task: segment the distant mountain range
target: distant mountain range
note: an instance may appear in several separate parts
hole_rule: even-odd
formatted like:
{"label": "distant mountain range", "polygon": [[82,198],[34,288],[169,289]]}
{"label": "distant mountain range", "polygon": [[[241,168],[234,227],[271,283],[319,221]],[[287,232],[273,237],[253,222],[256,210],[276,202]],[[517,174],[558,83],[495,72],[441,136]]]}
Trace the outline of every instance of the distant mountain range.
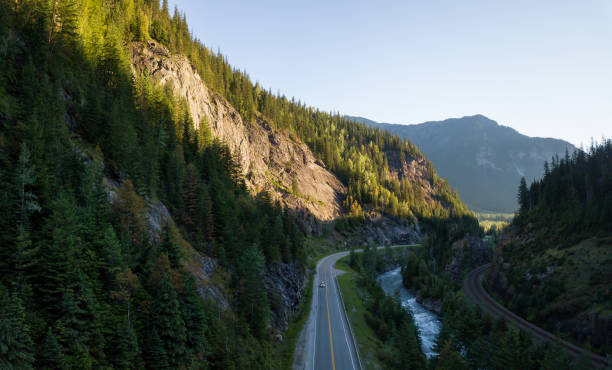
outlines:
{"label": "distant mountain range", "polygon": [[515,211],[518,206],[516,194],[520,178],[524,176],[529,184],[533,179],[542,177],[544,170],[544,161],[550,161],[555,154],[564,155],[566,150],[571,153],[577,148],[570,143],[559,139],[531,137],[524,135],[509,127],[501,125],[482,115],[475,115],[458,118],[407,125],[380,123],[361,117],[348,117],[356,121],[362,122],[369,126],[379,128],[410,140],[419,147],[422,151],[434,164],[440,176],[448,178],[452,187],[456,188],[462,200],[473,210],[483,212],[497,212],[510,213]]}

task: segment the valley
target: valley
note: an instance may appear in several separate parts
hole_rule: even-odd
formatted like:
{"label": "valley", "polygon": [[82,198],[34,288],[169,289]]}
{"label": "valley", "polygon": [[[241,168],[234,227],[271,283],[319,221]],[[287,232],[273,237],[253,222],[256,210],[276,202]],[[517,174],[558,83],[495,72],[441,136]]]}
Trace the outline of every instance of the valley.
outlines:
{"label": "valley", "polygon": [[[263,84],[211,46],[215,36],[230,34],[248,23],[227,13],[225,25],[207,36],[200,33],[224,2],[206,5],[211,12],[187,14],[163,0],[57,0],[0,0],[0,369],[538,369],[599,368],[612,365],[612,142],[607,138],[581,150],[562,140],[525,136],[482,115],[411,125],[385,124],[313,106]],[[281,28],[259,41],[247,60],[268,64],[279,61],[292,68],[290,53],[272,51],[276,36],[289,37],[292,33]],[[390,97],[392,90],[365,87],[364,109],[381,96],[388,108],[408,104]],[[328,84],[316,87],[320,94],[334,91],[338,104],[355,91]],[[268,16],[285,8],[264,4],[248,21]],[[292,69],[292,82],[315,77],[309,70]],[[343,56],[338,64],[349,66],[365,58]],[[237,39],[271,26],[263,21]],[[315,60],[335,65],[322,51]],[[284,44],[302,44],[317,33]]]}

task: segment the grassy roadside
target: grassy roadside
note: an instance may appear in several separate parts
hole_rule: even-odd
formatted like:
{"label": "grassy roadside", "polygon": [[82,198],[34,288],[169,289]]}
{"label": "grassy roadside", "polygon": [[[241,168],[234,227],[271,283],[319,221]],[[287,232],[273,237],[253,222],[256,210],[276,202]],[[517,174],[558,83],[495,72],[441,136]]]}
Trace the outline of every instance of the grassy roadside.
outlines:
{"label": "grassy roadside", "polygon": [[375,334],[365,320],[366,311],[363,302],[363,293],[359,287],[356,280],[358,276],[357,273],[348,266],[348,256],[341,259],[336,263],[335,267],[347,272],[337,277],[337,278],[349,320],[357,341],[357,345],[364,367],[370,369],[381,369],[382,365],[378,362],[377,352],[382,347],[382,343],[378,340]]}

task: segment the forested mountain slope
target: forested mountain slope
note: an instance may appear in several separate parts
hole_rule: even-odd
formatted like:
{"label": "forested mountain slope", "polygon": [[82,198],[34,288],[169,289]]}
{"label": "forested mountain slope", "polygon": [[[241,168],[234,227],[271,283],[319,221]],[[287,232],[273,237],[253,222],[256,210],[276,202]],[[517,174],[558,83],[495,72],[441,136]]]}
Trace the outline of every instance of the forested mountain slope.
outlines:
{"label": "forested mountain slope", "polygon": [[433,162],[441,176],[448,179],[457,190],[463,201],[474,211],[513,213],[517,209],[516,194],[516,187],[523,176],[530,182],[544,175],[544,163],[556,155],[564,155],[566,151],[572,153],[577,149],[571,144],[559,139],[529,137],[521,134],[509,127],[504,126],[482,115],[475,115],[435,122],[429,122],[413,125],[402,125],[375,122],[361,117],[349,117],[370,126],[382,129],[409,140],[420,148],[427,157]]}
{"label": "forested mountain slope", "polygon": [[330,221],[337,218],[341,215],[342,200],[346,197],[346,189],[335,176],[326,169],[324,164],[313,155],[309,148],[294,137],[271,127],[265,120],[257,119],[253,122],[244,121],[236,110],[222,96],[209,90],[198,74],[192,67],[186,57],[179,55],[172,56],[165,47],[153,41],[146,43],[135,43],[131,45],[132,71],[144,90],[151,95],[155,94],[156,82],[173,90],[176,95],[187,102],[193,123],[193,129],[197,131],[200,127],[211,132],[213,138],[226,143],[235,158],[248,189],[254,194],[266,192],[272,195],[272,199],[280,201],[283,207],[290,209],[299,220],[308,234],[318,233],[321,221]]}
{"label": "forested mountain slope", "polygon": [[[348,188],[343,204],[346,214],[359,216],[364,208],[380,210],[396,216],[439,217],[466,214],[467,210],[447,183],[438,177],[433,166],[415,146],[392,135],[357,124],[341,116],[329,114],[282,96],[275,96],[257,84],[253,84],[245,73],[232,69],[222,56],[211,52],[196,40],[188,39],[181,45],[191,45],[179,48],[168,42],[170,55],[156,43],[137,46],[132,50],[138,50],[132,57],[139,71],[146,71],[163,85],[170,81],[178,95],[187,99],[196,123],[204,117],[214,134],[224,139],[241,159],[241,164],[246,174],[254,175],[253,184],[255,189],[265,182],[258,179],[265,165],[258,164],[258,156],[251,153],[263,151],[251,146],[262,145],[251,139],[241,140],[245,132],[251,133],[263,130],[276,133],[282,132],[293,141],[306,143],[317,158],[314,165],[326,167]],[[271,174],[278,183],[274,184],[277,190],[291,193],[293,186],[292,176],[283,174]],[[185,65],[170,72],[164,65],[169,63],[167,58],[182,58],[176,52],[186,54],[193,68],[192,72]],[[203,88],[184,86],[185,78],[190,81],[201,79],[213,100],[219,104],[207,104]],[[238,114],[232,114],[230,119],[220,116],[215,107],[229,104],[235,108]],[[312,178],[298,184],[298,194],[300,186],[314,186]],[[194,103],[199,98],[203,99],[204,106]],[[152,35],[160,40],[165,41],[163,37]],[[142,51],[147,57],[138,56]],[[271,137],[273,147],[277,145]],[[225,97],[226,103],[219,96]]]}
{"label": "forested mountain slope", "polygon": [[529,186],[522,181],[519,191],[520,211],[499,243],[491,280],[491,287],[505,302],[511,310],[553,332],[558,330],[580,343],[589,345],[597,352],[606,354],[612,351],[612,143],[608,140],[589,149],[588,153],[578,151],[571,156],[555,157],[542,179],[534,181]]}
{"label": "forested mountain slope", "polygon": [[361,221],[368,210],[412,220],[469,215],[464,205],[416,147],[397,137],[269,93],[190,36],[185,16],[151,0],[124,0],[109,3],[95,0],[37,1],[0,0],[0,323],[0,367],[101,368],[280,368],[282,346],[277,341],[301,297],[305,266],[304,219],[328,221],[342,214]]}

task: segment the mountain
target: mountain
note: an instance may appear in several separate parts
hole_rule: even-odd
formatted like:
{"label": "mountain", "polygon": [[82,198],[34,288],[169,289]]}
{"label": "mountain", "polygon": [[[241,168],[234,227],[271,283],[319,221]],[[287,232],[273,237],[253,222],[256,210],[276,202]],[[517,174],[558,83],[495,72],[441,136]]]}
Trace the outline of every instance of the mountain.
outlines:
{"label": "mountain", "polygon": [[342,201],[346,196],[346,187],[329,171],[321,160],[317,159],[308,146],[286,132],[273,127],[262,118],[246,121],[223,96],[210,90],[185,56],[171,54],[169,50],[158,42],[151,40],[146,43],[132,43],[131,48],[131,68],[135,78],[145,78],[164,86],[171,86],[177,97],[187,102],[195,130],[209,130],[213,138],[227,144],[238,165],[247,188],[254,194],[265,192],[271,195],[273,201],[279,201],[283,207],[292,211],[308,234],[318,233],[321,222],[328,222],[342,216]]}
{"label": "mountain", "polygon": [[520,183],[520,210],[500,239],[497,247],[488,285],[512,311],[550,331],[560,331],[563,335],[604,355],[612,348],[612,211],[612,142],[607,140],[602,143],[591,147],[587,153],[580,151],[552,162],[549,171],[541,178],[529,184]]}
{"label": "mountain", "polygon": [[[286,329],[301,310],[310,258],[340,248],[368,242],[370,235],[384,233],[378,226],[416,238],[428,223],[455,219],[468,226],[478,227],[464,204],[417,147],[392,135],[274,94],[251,81],[246,73],[232,68],[223,55],[211,51],[191,35],[184,13],[170,14],[167,2],[126,0],[118,4],[92,0],[70,0],[54,2],[4,0],[0,2],[0,322],[0,363],[2,368],[287,368],[297,332]],[[331,247],[322,246],[321,235],[329,237]]]}
{"label": "mountain", "polygon": [[452,186],[456,188],[462,200],[473,210],[487,212],[512,213],[517,209],[516,190],[522,176],[529,182],[544,175],[544,163],[556,155],[563,156],[566,151],[573,153],[576,149],[572,144],[560,139],[528,137],[509,127],[504,126],[482,115],[475,115],[441,121],[409,125],[392,124],[375,122],[361,117],[348,117],[369,126],[381,129],[410,140],[419,147],[434,164],[440,175],[448,179]]}

